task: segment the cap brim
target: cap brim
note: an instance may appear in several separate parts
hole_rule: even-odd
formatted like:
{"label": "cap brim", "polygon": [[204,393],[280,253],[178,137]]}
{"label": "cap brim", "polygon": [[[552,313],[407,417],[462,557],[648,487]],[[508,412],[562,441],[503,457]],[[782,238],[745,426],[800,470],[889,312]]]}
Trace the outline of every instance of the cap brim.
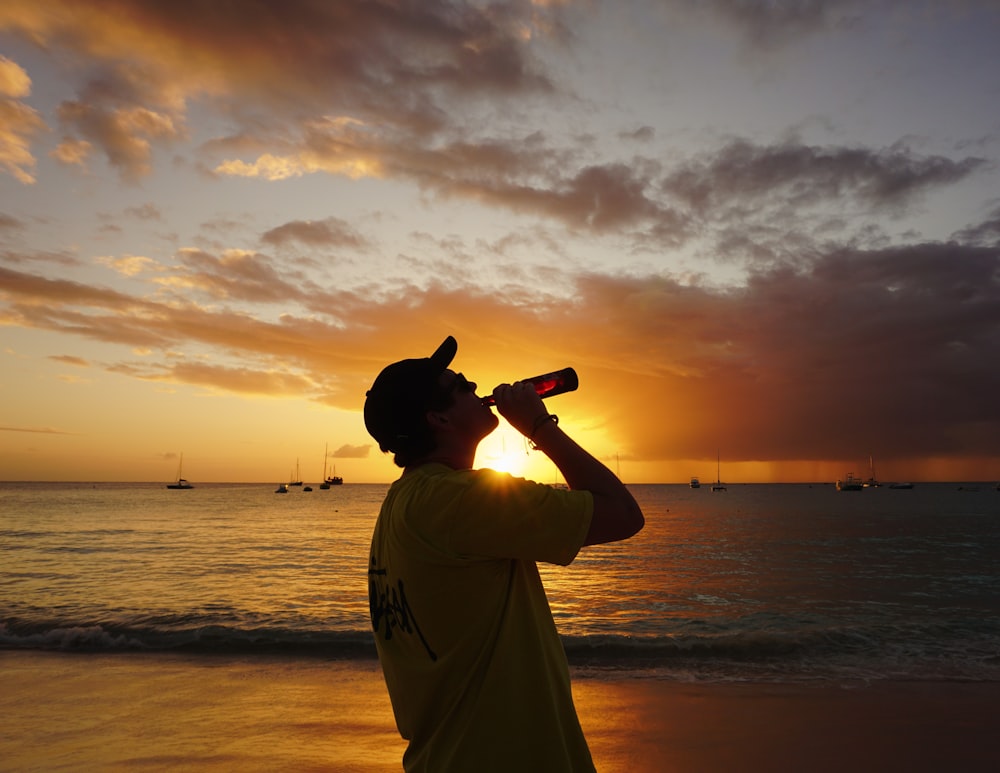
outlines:
{"label": "cap brim", "polygon": [[429,361],[440,371],[444,371],[450,364],[454,358],[457,352],[457,340],[452,336],[448,336],[431,356]]}

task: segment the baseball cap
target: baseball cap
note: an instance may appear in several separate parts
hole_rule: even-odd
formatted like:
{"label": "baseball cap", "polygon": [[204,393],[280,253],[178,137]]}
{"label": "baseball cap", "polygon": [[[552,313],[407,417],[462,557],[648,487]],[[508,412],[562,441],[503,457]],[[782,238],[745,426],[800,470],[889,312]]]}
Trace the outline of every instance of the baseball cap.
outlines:
{"label": "baseball cap", "polygon": [[405,444],[408,437],[414,432],[438,386],[438,378],[451,363],[457,351],[457,341],[449,335],[430,357],[403,360],[390,364],[382,370],[367,393],[364,408],[364,418],[367,431],[379,443],[381,450],[396,452]]}

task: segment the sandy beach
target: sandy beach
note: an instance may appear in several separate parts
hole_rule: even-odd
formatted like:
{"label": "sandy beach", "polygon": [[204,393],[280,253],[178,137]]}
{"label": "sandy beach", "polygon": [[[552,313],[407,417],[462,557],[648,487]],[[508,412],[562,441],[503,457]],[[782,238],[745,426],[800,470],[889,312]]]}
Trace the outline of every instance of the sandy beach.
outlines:
{"label": "sandy beach", "polygon": [[[177,771],[333,771],[352,773],[399,770],[403,744],[396,733],[388,700],[376,661],[337,661],[162,655],[71,654],[11,651],[0,653],[1,690],[0,767],[5,771]],[[593,678],[576,676],[573,687],[598,770],[604,773],[645,773],[747,771],[993,771],[999,767],[1000,684],[884,683],[866,687],[691,684],[636,678]]]}

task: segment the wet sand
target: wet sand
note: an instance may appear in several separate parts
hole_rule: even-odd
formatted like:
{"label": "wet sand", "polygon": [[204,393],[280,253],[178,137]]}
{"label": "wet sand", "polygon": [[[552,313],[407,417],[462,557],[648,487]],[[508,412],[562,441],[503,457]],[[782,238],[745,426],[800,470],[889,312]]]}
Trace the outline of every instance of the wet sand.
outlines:
{"label": "wet sand", "polygon": [[[272,771],[281,770],[362,773],[399,770],[404,745],[398,736],[376,661],[334,661],[198,656],[74,654],[0,651],[0,768],[4,771]],[[696,773],[802,771],[962,771],[966,773],[1000,770],[1000,684],[882,683],[866,687],[691,684],[635,678],[598,678],[578,673],[573,682],[579,713],[600,773]]]}

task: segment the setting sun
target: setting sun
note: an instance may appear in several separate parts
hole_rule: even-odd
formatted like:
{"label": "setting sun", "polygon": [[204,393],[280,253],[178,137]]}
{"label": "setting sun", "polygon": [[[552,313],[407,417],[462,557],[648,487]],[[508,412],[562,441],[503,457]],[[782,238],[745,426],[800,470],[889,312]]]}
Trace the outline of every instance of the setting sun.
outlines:
{"label": "setting sun", "polygon": [[532,462],[531,451],[524,438],[508,426],[501,425],[494,433],[483,442],[479,448],[476,461],[476,467],[486,467],[520,477],[526,477]]}

